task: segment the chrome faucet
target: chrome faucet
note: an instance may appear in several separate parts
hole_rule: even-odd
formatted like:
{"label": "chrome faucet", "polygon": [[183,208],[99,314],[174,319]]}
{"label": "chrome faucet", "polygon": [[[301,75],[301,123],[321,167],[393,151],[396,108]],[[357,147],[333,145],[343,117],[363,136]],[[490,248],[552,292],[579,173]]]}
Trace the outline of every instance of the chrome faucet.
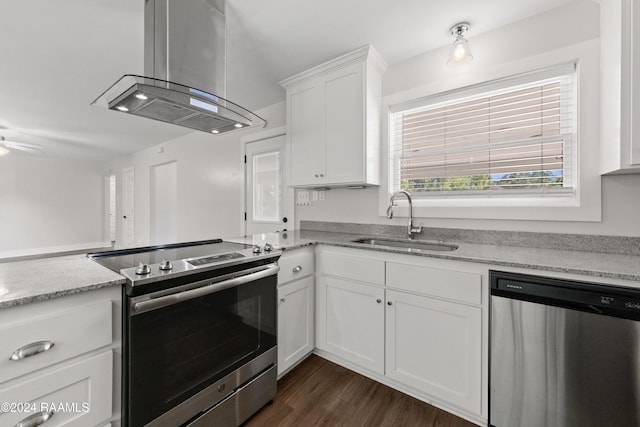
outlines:
{"label": "chrome faucet", "polygon": [[393,209],[394,205],[395,197],[399,195],[405,195],[408,201],[409,210],[408,215],[408,219],[407,232],[409,239],[413,239],[413,233],[421,233],[421,226],[415,227],[413,224],[412,199],[410,193],[403,190],[401,190],[393,193],[390,199],[390,204],[386,211],[388,220],[393,218]]}

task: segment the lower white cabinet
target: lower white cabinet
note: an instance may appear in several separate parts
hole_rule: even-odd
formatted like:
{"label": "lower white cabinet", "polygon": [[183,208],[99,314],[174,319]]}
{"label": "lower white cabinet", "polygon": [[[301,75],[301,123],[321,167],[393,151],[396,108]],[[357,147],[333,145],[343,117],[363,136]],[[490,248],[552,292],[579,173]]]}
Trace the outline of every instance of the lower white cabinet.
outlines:
{"label": "lower white cabinet", "polygon": [[[112,413],[112,398],[113,358],[112,351],[107,351],[87,359],[52,369],[40,376],[13,385],[0,390],[0,401],[9,403],[15,407],[4,408],[0,412],[0,426],[13,426],[22,421],[24,426],[34,426],[38,425],[76,427],[97,426],[110,418]],[[26,420],[33,420],[30,424]],[[4,409],[9,409],[6,413]]]}
{"label": "lower white cabinet", "polygon": [[320,275],[317,279],[317,347],[379,374],[384,374],[384,288],[342,279]]}
{"label": "lower white cabinet", "polygon": [[278,276],[278,361],[277,375],[281,377],[313,351],[315,345],[314,286],[314,262],[315,256],[313,247],[305,247],[297,249],[284,251],[278,262],[280,269]]}
{"label": "lower white cabinet", "polygon": [[0,309],[0,401],[5,405],[0,412],[0,426],[54,426],[77,427],[102,426],[112,423],[118,425],[120,418],[121,314],[121,290],[120,286],[89,291],[53,299]]}
{"label": "lower white cabinet", "polygon": [[386,376],[476,413],[481,412],[482,362],[481,324],[482,316],[481,308],[390,290],[386,290]]}
{"label": "lower white cabinet", "polygon": [[278,375],[285,373],[299,361],[311,352],[314,347],[314,308],[313,304],[314,284],[313,275],[291,282],[278,288]]}
{"label": "lower white cabinet", "polygon": [[488,269],[477,264],[339,247],[321,246],[317,248],[316,305],[316,346],[320,354],[372,378],[475,422],[486,424],[488,416],[488,369],[487,365],[488,311]]}

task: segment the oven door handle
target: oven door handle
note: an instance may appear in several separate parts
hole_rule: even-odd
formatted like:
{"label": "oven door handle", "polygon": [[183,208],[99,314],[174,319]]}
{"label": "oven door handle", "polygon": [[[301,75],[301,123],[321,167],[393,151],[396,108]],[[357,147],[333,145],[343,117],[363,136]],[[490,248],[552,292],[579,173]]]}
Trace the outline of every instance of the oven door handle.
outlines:
{"label": "oven door handle", "polygon": [[277,274],[281,267],[274,264],[263,270],[253,273],[240,276],[198,288],[134,303],[131,308],[131,314],[136,315],[176,304],[185,301],[218,292],[223,290],[241,285]]}

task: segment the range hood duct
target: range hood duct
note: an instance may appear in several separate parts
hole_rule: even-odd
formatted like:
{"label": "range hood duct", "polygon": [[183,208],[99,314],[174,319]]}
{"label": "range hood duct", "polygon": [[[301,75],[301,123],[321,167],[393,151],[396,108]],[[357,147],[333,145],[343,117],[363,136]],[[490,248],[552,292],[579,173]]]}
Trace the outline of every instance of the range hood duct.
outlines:
{"label": "range hood duct", "polygon": [[91,104],[192,129],[216,134],[239,129],[267,125],[264,120],[246,109],[226,100],[226,35],[225,0],[145,0],[144,45],[144,76],[127,74],[122,77]]}

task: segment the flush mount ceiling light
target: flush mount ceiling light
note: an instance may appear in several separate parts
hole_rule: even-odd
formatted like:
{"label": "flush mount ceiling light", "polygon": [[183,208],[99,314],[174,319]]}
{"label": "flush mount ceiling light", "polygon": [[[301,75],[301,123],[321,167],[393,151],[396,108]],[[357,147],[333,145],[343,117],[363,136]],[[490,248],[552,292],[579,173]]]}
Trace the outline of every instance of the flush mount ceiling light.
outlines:
{"label": "flush mount ceiling light", "polygon": [[470,29],[469,23],[465,22],[455,24],[450,30],[450,33],[456,38],[452,46],[449,58],[447,65],[453,65],[463,63],[470,62],[473,58],[466,39],[462,36]]}

